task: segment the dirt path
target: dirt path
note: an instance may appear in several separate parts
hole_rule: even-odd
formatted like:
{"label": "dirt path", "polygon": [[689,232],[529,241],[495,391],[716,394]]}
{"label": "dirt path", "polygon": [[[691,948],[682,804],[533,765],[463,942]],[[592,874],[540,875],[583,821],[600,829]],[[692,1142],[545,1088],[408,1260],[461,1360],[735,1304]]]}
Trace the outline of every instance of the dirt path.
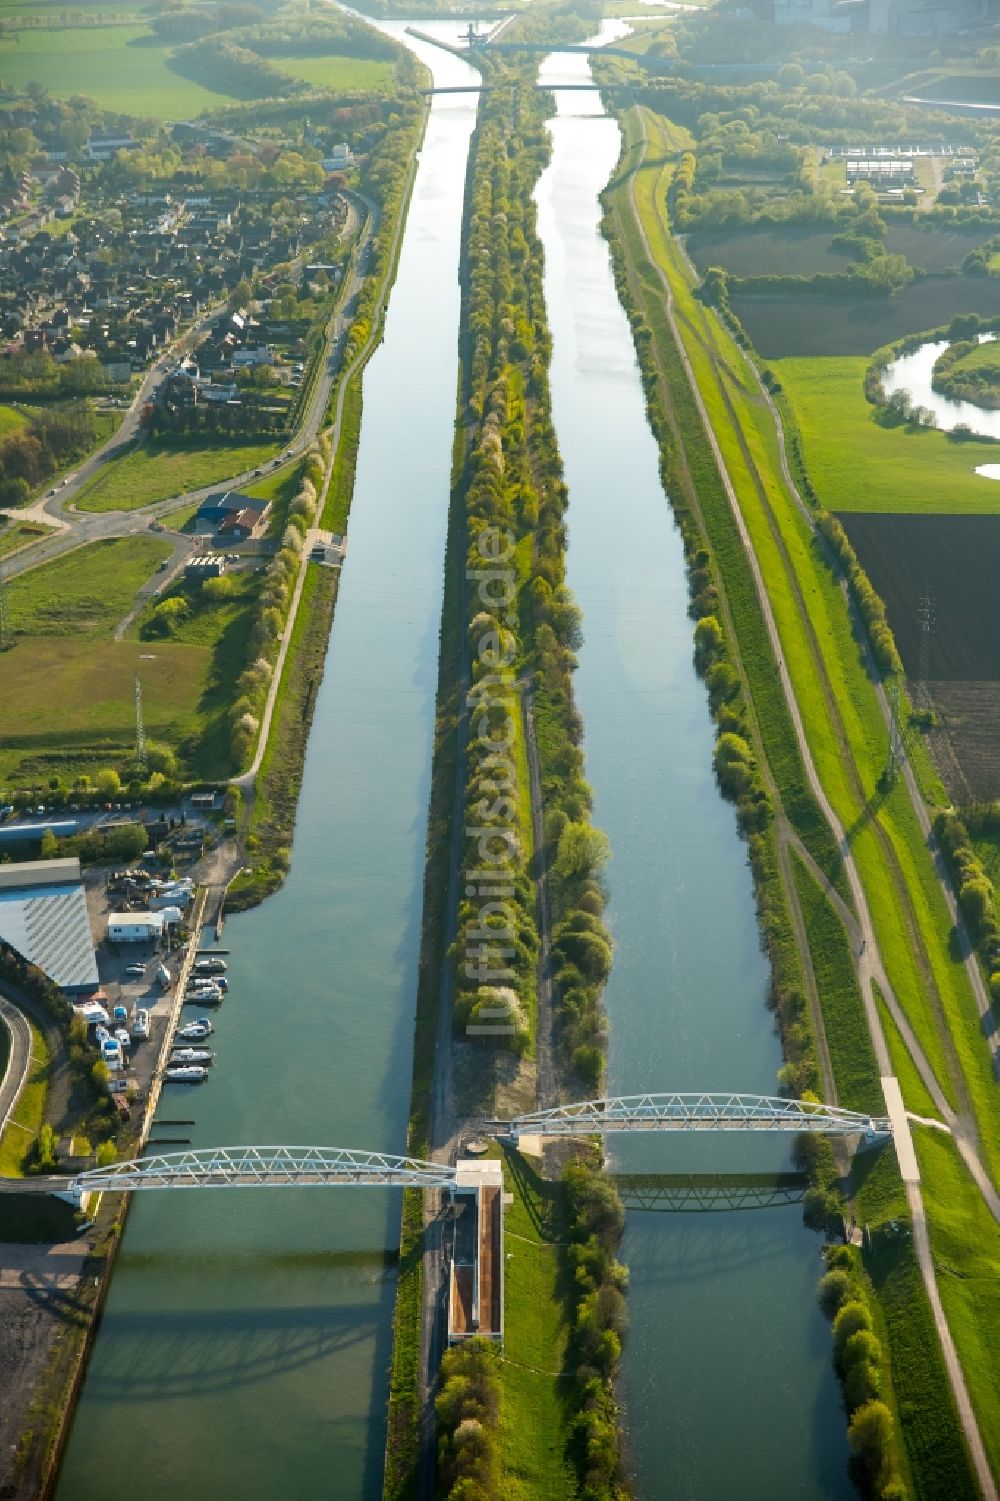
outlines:
{"label": "dirt path", "polygon": [[[875,980],[886,997],[891,994],[865,892],[846,832],[831,804],[817,772],[792,681],[787,669],[774,614],[761,569],[734,487],[678,327],[669,277],[652,253],[636,200],[635,181],[649,147],[645,113],[638,111],[642,135],[640,159],[628,182],[631,210],[648,264],[654,269],[662,287],[667,321],[751,570],[760,607],[809,786],[837,842],[857,916],[855,920],[861,940],[855,961],[869,1031],[880,1071],[884,1077],[893,1073],[872,987]],[[911,1182],[906,1185],[914,1224],[914,1244],[945,1358],[950,1384],[985,1501],[997,1501],[997,1493],[977,1423],[938,1293],[919,1184]]]}

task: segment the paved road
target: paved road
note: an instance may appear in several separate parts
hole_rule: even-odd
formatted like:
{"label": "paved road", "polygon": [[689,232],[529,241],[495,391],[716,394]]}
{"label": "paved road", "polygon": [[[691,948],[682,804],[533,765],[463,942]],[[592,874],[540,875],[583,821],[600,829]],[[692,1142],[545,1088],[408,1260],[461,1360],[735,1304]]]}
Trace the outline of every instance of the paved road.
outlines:
{"label": "paved road", "polygon": [[[652,253],[636,201],[636,169],[629,178],[630,205],[647,260],[661,281],[668,324],[749,563],[775,662],[809,785],[837,842],[857,916],[856,921],[863,942],[855,952],[855,966],[864,1002],[867,1022],[881,1075],[892,1076],[889,1054],[872,988],[874,980],[883,988],[887,979],[865,893],[848,838],[819,778],[788,669],[763,574],[744,519],[741,506],[677,324],[670,279]],[[910,1182],[906,1185],[913,1219],[914,1244],[944,1355],[950,1383],[982,1493],[987,1501],[999,1501],[977,1422],[938,1293],[919,1183]],[[640,109],[643,162],[649,147],[644,112]]]}
{"label": "paved road", "polygon": [[0,1087],[0,1135],[6,1126],[26,1081],[31,1060],[31,1034],[29,1025],[23,1013],[4,996],[0,995],[0,1025],[4,1025],[10,1036],[10,1048],[6,1069]]}

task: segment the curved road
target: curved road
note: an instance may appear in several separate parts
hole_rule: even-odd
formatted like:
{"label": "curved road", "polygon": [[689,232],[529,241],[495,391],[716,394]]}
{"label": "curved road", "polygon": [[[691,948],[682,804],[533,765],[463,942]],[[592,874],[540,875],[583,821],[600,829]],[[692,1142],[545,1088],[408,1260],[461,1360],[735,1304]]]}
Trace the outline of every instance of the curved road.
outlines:
{"label": "curved road", "polygon": [[31,1060],[31,1031],[24,1013],[0,993],[0,1020],[10,1035],[10,1050],[3,1078],[0,1082],[0,1135],[6,1127],[26,1082]]}

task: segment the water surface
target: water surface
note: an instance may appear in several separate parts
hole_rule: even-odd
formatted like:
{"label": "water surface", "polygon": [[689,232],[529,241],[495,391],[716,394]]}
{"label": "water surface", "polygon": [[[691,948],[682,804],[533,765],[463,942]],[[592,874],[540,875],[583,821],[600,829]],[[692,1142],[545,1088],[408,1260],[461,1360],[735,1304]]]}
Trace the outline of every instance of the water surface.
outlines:
{"label": "water surface", "polygon": [[[713,734],[703,685],[694,672],[682,543],[663,492],[628,323],[616,296],[597,200],[620,154],[620,132],[595,95],[557,94],[552,161],[538,186],[539,228],[546,254],[545,290],[554,348],[551,383],[555,421],[570,490],[568,576],[585,618],[576,690],[586,729],[586,769],[596,795],[595,820],[609,834],[613,855],[608,871],[615,960],[606,1000],[610,1023],[609,1086],[614,1094],[656,1090],[738,1090],[773,1094],[780,1050],[765,1002],[768,975],[759,940],[750,874],[731,808],[720,799],[711,770]],[[820,1244],[795,1207],[751,1213],[629,1215],[623,1255],[629,1266],[631,1331],[624,1360],[623,1393],[641,1496],[675,1501],[731,1501],[734,1496],[833,1501],[851,1498],[844,1419],[831,1363],[829,1332],[815,1302]],[[639,1143],[614,1142],[614,1163],[662,1172],[788,1168],[788,1148],[779,1141],[664,1136]],[[591,74],[585,57],[552,57],[543,66],[546,81],[586,81]],[[600,37],[608,42],[622,32],[605,21]]]}
{"label": "water surface", "polygon": [[[227,922],[231,989],[217,1021],[218,1066],[202,1089],[166,1092],[160,1118],[196,1117],[193,1144],[311,1143],[401,1151],[405,1142],[457,361],[459,235],[468,143],[475,116],[475,96],[443,97],[433,101],[383,342],[364,376],[364,412],[347,563],[309,745],[288,882],[264,907]],[[186,1497],[238,1501],[380,1496],[394,1278],[386,1253],[398,1245],[400,1198],[387,1190],[281,1190],[140,1195],[134,1203],[59,1484],[59,1501],[174,1501]],[[479,76],[445,51],[413,43],[439,84],[462,84]],[[420,22],[423,28],[454,40],[456,25]]]}

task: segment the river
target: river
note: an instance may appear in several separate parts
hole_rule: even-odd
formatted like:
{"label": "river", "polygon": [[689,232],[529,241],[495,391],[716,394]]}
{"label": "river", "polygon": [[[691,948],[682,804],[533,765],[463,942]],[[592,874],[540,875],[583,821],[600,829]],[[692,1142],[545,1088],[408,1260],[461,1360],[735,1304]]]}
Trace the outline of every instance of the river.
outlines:
{"label": "river", "polygon": [[[888,397],[899,391],[905,392],[914,407],[919,406],[933,413],[936,427],[947,432],[961,425],[967,427],[971,432],[1000,441],[1000,410],[984,408],[972,402],[952,398],[934,390],[932,384],[934,366],[939,357],[949,348],[949,340],[932,340],[920,345],[917,349],[898,357],[887,365],[882,380],[883,393]],[[981,466],[977,471],[995,479],[996,465]],[[993,342],[994,334],[979,335],[979,342]]]}
{"label": "river", "polygon": [[[457,269],[465,167],[474,99],[434,100],[384,339],[364,378],[365,405],[347,565],[309,746],[288,883],[260,909],[228,922],[231,992],[218,1016],[218,1070],[202,1090],[166,1098],[162,1118],[195,1115],[194,1145],[299,1141],[400,1151],[405,1136],[456,371]],[[565,95],[553,126],[554,156],[538,192],[555,354],[551,385],[571,496],[570,581],[585,612],[586,639],[577,683],[599,822],[611,835],[610,914],[618,951],[608,995],[613,1089],[734,1088],[771,1092],[780,1055],[763,1002],[766,982],[744,852],[711,776],[712,731],[702,686],[693,672],[682,548],[662,491],[631,343],[597,227],[597,196],[618,157],[619,133],[595,100]],[[129,1221],[58,1487],[59,1501],[200,1499],[379,1496],[399,1197],[378,1192],[282,1192],[140,1195]],[[632,1274],[632,1329],[623,1373],[634,1457],[644,1496],[713,1501],[739,1494],[838,1501],[848,1496],[844,1427],[830,1365],[829,1334],[814,1305],[819,1246],[794,1209],[739,1215],[630,1217],[624,1249]],[[707,1151],[726,1167],[785,1165],[785,1152],[726,1140]],[[440,85],[467,82],[472,71],[448,54],[413,43]],[[666,1138],[652,1160],[675,1171],[709,1161]],[[559,72],[586,81],[583,57]],[[450,38],[455,23],[419,23]]]}
{"label": "river", "polygon": [[[467,154],[477,100],[462,95],[433,100],[384,337],[364,376],[364,410],[348,557],[309,744],[288,882],[265,906],[227,922],[231,991],[217,1018],[218,1066],[202,1090],[166,1092],[161,1118],[197,1117],[192,1144],[313,1143],[401,1151],[405,1142],[457,367],[459,241]],[[377,1191],[139,1195],[129,1221],[58,1487],[59,1501],[177,1501],[181,1497],[245,1500],[380,1496],[399,1195]],[[440,86],[478,81],[473,69],[442,50],[412,43]],[[426,30],[455,40],[456,23],[419,23]]]}
{"label": "river", "polygon": [[[619,157],[621,132],[594,95],[556,94],[552,160],[538,186],[539,230],[545,250],[545,292],[554,350],[551,378],[554,418],[570,492],[568,580],[583,611],[584,637],[575,689],[586,730],[586,771],[595,792],[595,819],[611,839],[608,919],[616,945],[608,992],[610,1092],[722,1089],[773,1094],[781,1053],[765,1003],[767,971],[760,949],[751,878],[732,809],[718,794],[711,767],[713,733],[704,686],[694,672],[682,543],[663,492],[629,327],[617,299],[597,200]],[[622,1381],[632,1454],[642,1496],[698,1501],[774,1495],[785,1501],[845,1501],[856,1494],[848,1479],[845,1423],[832,1367],[829,1331],[816,1305],[820,1239],[802,1227],[800,1207],[751,1212],[629,1215],[622,1253],[630,1271],[630,1328]],[[669,1138],[614,1153],[615,1163],[648,1172],[777,1170],[789,1167],[787,1148],[777,1142]],[[545,81],[587,82],[591,74],[585,56],[546,60]],[[606,21],[600,35],[608,43],[626,28]]]}

